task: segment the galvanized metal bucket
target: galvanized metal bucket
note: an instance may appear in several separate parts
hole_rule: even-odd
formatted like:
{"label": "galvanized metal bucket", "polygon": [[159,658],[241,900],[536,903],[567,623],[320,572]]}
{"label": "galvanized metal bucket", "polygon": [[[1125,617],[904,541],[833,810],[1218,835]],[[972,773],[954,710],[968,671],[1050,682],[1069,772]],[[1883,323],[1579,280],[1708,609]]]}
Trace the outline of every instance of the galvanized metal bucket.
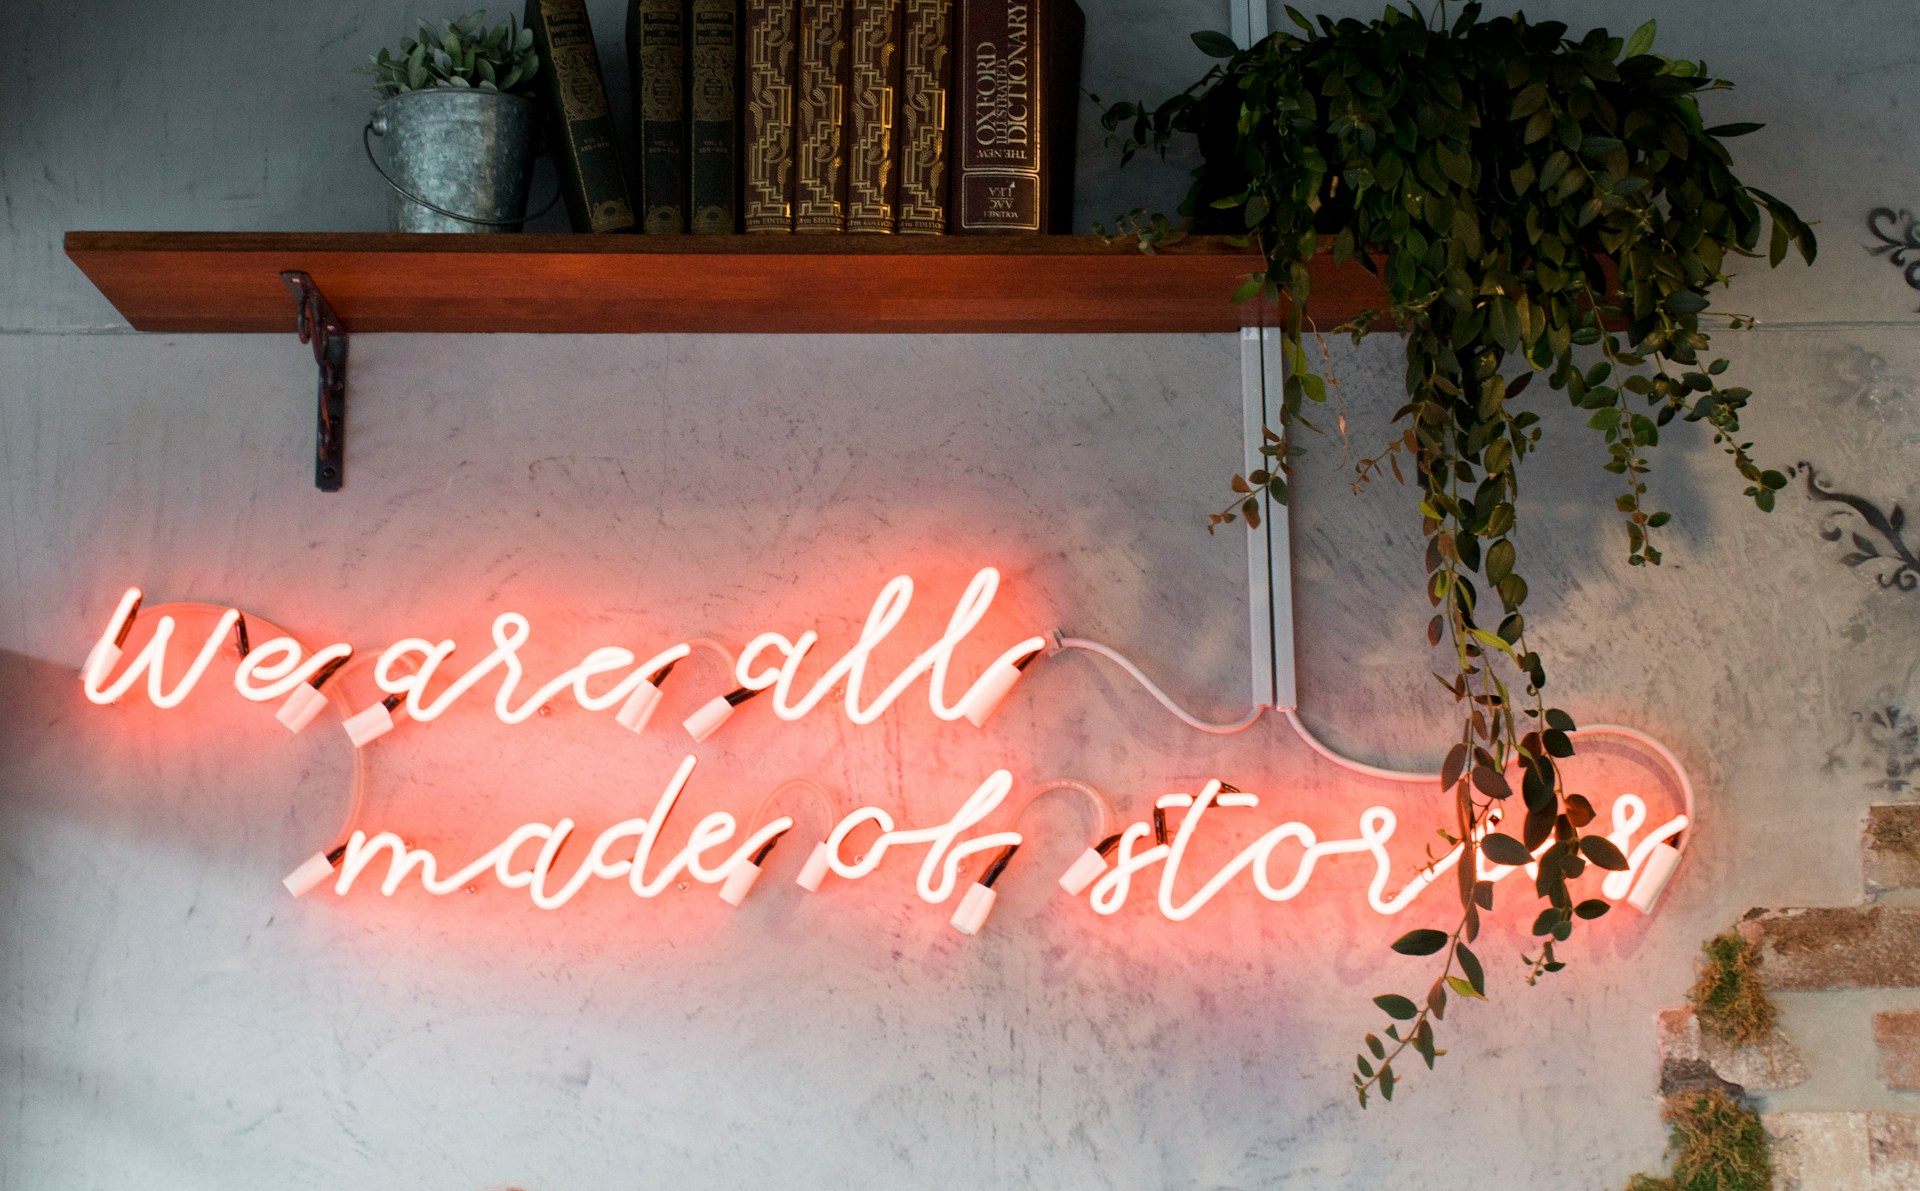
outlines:
{"label": "galvanized metal bucket", "polygon": [[[399,94],[384,101],[372,116],[362,136],[369,158],[391,189],[388,208],[390,229],[407,232],[471,232],[518,231],[525,217],[532,168],[536,105],[527,97],[466,88],[436,88]],[[370,135],[381,136],[387,161],[384,168],[373,152]]]}

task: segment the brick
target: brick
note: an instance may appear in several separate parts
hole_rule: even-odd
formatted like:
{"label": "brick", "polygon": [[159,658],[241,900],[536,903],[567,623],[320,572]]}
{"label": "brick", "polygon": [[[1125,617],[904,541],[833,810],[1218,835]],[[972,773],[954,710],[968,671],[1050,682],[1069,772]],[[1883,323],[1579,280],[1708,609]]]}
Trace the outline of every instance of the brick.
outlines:
{"label": "brick", "polygon": [[1658,1015],[1658,1038],[1662,1061],[1660,1094],[1665,1096],[1707,1085],[1733,1084],[1733,1091],[1763,1092],[1778,1091],[1805,1082],[1809,1074],[1799,1054],[1787,1038],[1775,1030],[1764,1044],[1739,1048],[1702,1030],[1691,1008],[1669,1009]]}
{"label": "brick", "polygon": [[1862,841],[1864,873],[1868,892],[1874,894],[1900,889],[1920,889],[1920,804],[1871,806]]}
{"label": "brick", "polygon": [[1865,1112],[1784,1112],[1762,1114],[1762,1121],[1769,1135],[1774,1169],[1774,1191],[1877,1191],[1870,1185],[1871,1150]]}
{"label": "brick", "polygon": [[1920,1115],[1888,1112],[1868,1112],[1870,1186],[1875,1191],[1912,1191],[1920,1186]]}
{"label": "brick", "polygon": [[1769,1134],[1775,1172],[1774,1191],[1913,1191],[1920,1186],[1920,1114],[1834,1111],[1767,1113],[1761,1119]]}
{"label": "brick", "polygon": [[1881,1074],[1889,1088],[1901,1091],[1920,1091],[1920,1011],[1888,1011],[1876,1014],[1874,1020],[1874,1036],[1879,1049]]}
{"label": "brick", "polygon": [[1920,987],[1920,908],[1872,905],[1835,908],[1754,909],[1740,923],[1741,932],[1761,953],[1760,975],[1768,988],[1798,990]]}

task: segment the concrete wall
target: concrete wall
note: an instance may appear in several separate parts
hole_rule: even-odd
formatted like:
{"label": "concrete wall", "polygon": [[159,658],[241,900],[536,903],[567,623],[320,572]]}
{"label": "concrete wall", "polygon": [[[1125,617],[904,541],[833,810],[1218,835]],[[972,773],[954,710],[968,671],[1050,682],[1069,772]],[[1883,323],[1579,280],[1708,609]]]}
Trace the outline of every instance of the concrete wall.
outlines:
{"label": "concrete wall", "polygon": [[[1530,916],[1517,897],[1485,940],[1495,1003],[1450,1015],[1442,1065],[1363,1115],[1344,1085],[1374,992],[1421,990],[1429,969],[1385,951],[1397,931],[1444,916],[1444,897],[1390,922],[1357,901],[1366,872],[1334,864],[1297,903],[1272,907],[1241,886],[1182,926],[1138,906],[1105,921],[1048,889],[1093,826],[1070,801],[1042,803],[987,934],[966,941],[911,895],[911,862],[810,899],[790,887],[794,847],[739,913],[698,885],[643,903],[607,886],[550,915],[490,884],[465,897],[285,897],[276,880],[335,828],[353,767],[331,731],[295,737],[211,683],[180,711],[88,705],[73,675],[121,586],[241,605],[314,639],[482,638],[494,612],[527,611],[547,665],[594,645],[818,625],[845,638],[889,575],[921,579],[920,632],[981,563],[1006,571],[992,639],[1058,626],[1119,644],[1200,709],[1231,716],[1246,691],[1244,552],[1198,527],[1238,454],[1237,343],[1230,337],[561,338],[369,336],[354,340],[351,477],[338,496],[309,487],[312,362],[293,337],[133,336],[58,250],[67,228],[374,229],[383,201],[354,141],[367,103],[346,68],[405,26],[398,11],[342,0],[330,5],[17,3],[0,10],[0,546],[0,1186],[13,1187],[1191,1186],[1610,1186],[1659,1160],[1652,1013],[1681,998],[1697,943],[1752,905],[1842,904],[1860,897],[1858,830],[1868,802],[1909,799],[1920,593],[1884,588],[1820,534],[1837,508],[1790,489],[1771,518],[1752,511],[1717,450],[1680,426],[1659,452],[1656,490],[1677,515],[1659,571],[1628,570],[1596,444],[1542,393],[1554,443],[1530,469],[1531,616],[1565,707],[1661,734],[1694,772],[1703,826],[1657,919],[1610,918],[1568,946],[1569,971],[1527,990],[1516,961]],[[1740,146],[1744,174],[1822,222],[1818,267],[1747,271],[1726,303],[1769,324],[1723,341],[1754,398],[1755,450],[1887,507],[1916,500],[1916,294],[1863,247],[1869,209],[1918,203],[1907,87],[1920,47],[1904,4],[1535,5],[1625,31],[1658,12],[1664,46],[1742,82],[1717,108],[1771,126]],[[1425,793],[1348,779],[1271,723],[1230,741],[1193,735],[1090,656],[1046,662],[984,734],[937,724],[917,705],[863,730],[821,719],[783,730],[762,709],[705,746],[688,806],[750,812],[771,782],[804,772],[914,823],[943,817],[990,768],[1090,779],[1139,817],[1154,795],[1215,772],[1264,795],[1262,822],[1297,816],[1342,835],[1370,802],[1395,806],[1409,857],[1441,810]],[[1314,439],[1296,490],[1302,709],[1336,746],[1383,763],[1430,765],[1449,729],[1423,653],[1417,523],[1402,490],[1347,492],[1345,462],[1383,442],[1396,391],[1393,342],[1334,350],[1348,435]],[[571,814],[587,830],[647,808],[682,751],[665,727],[637,739],[576,708],[503,729],[476,703],[369,752],[367,819],[454,858],[478,853],[516,823]],[[1106,97],[1171,90],[1205,68],[1184,32],[1226,21],[1213,7],[1090,1],[1086,86]],[[1806,1022],[1813,1076],[1792,1107],[1914,1108],[1849,1057],[1871,1053],[1867,1020]],[[1081,218],[1179,194],[1177,168],[1114,170],[1084,118]],[[1650,769],[1602,756],[1583,780],[1663,796]],[[722,681],[696,666],[676,681],[680,713]],[[604,56],[613,59],[619,6],[596,4]]]}

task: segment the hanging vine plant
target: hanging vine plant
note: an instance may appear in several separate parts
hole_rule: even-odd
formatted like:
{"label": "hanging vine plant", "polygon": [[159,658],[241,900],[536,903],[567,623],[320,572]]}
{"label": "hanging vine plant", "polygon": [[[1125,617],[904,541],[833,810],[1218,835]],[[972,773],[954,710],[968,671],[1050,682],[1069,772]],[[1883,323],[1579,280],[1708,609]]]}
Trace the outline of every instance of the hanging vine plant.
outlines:
{"label": "hanging vine plant", "polygon": [[1815,258],[1815,235],[1788,204],[1735,178],[1726,142],[1759,124],[1705,125],[1695,96],[1729,87],[1699,64],[1652,54],[1653,22],[1623,40],[1598,29],[1572,41],[1564,24],[1515,17],[1480,21],[1481,5],[1468,3],[1449,25],[1443,2],[1431,14],[1391,7],[1373,23],[1287,14],[1295,26],[1242,50],[1219,32],[1193,35],[1200,50],[1220,60],[1198,83],[1156,107],[1124,102],[1105,107],[1103,124],[1124,139],[1123,160],[1192,134],[1203,155],[1178,221],[1136,210],[1117,229],[1149,251],[1192,232],[1224,233],[1256,248],[1265,262],[1238,290],[1236,300],[1285,301],[1283,430],[1267,434],[1268,468],[1233,477],[1234,500],[1209,523],[1257,522],[1262,491],[1284,504],[1302,409],[1327,397],[1301,343],[1313,308],[1309,261],[1322,250],[1378,274],[1390,301],[1341,327],[1356,336],[1385,321],[1405,335],[1405,397],[1384,450],[1356,465],[1361,483],[1410,463],[1424,532],[1429,644],[1444,654],[1462,726],[1442,765],[1441,786],[1454,808],[1448,839],[1460,845],[1457,919],[1404,934],[1391,946],[1403,955],[1439,957],[1439,973],[1422,999],[1392,993],[1373,998],[1391,1022],[1358,1053],[1352,1083],[1363,1107],[1374,1092],[1390,1100],[1406,1048],[1432,1066],[1449,997],[1485,998],[1484,968],[1471,947],[1495,892],[1475,863],[1538,864],[1529,983],[1564,966],[1553,948],[1609,903],[1575,899],[1569,885],[1589,867],[1625,869],[1627,860],[1602,834],[1582,834],[1595,815],[1585,798],[1566,792],[1558,762],[1572,755],[1573,718],[1546,700],[1547,668],[1530,641],[1517,545],[1520,466],[1541,441],[1541,417],[1518,401],[1537,373],[1584,412],[1620,485],[1615,501],[1632,565],[1659,564],[1655,532],[1670,519],[1648,499],[1648,456],[1673,420],[1703,424],[1765,512],[1787,477],[1759,467],[1739,433],[1749,389],[1722,384],[1728,361],[1708,358],[1711,297],[1735,257]]}

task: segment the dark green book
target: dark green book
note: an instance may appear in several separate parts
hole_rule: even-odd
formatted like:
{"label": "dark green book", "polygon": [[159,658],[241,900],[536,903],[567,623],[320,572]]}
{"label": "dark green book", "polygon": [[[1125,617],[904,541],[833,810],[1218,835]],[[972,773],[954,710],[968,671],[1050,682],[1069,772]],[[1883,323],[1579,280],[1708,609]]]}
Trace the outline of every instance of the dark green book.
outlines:
{"label": "dark green book", "polygon": [[648,233],[683,234],[687,229],[685,23],[681,0],[629,0],[626,24],[626,52],[631,86],[634,126],[639,144],[636,174],[643,230]]}
{"label": "dark green book", "polygon": [[584,0],[528,0],[524,19],[542,64],[537,83],[561,188],[573,229],[579,232],[616,232],[634,229],[636,222]]}
{"label": "dark green book", "polygon": [[689,155],[691,232],[729,234],[736,230],[738,93],[737,88],[739,25],[737,0],[691,0],[689,11]]}

